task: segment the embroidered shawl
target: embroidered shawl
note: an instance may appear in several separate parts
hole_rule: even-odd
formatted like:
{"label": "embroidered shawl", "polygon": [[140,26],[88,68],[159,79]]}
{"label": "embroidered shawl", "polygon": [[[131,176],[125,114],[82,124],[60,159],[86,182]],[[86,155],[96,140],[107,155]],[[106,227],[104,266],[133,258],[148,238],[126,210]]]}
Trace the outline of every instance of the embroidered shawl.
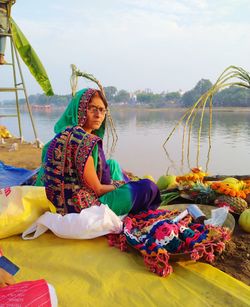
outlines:
{"label": "embroidered shawl", "polygon": [[85,89],[77,93],[77,97],[73,98],[69,106],[56,124],[54,129],[57,134],[52,141],[48,143],[47,150],[45,150],[44,167],[44,172],[43,179],[48,199],[57,207],[57,213],[64,214],[74,212],[79,212],[83,209],[95,205],[100,205],[97,194],[83,181],[83,174],[86,162],[89,156],[93,156],[98,178],[102,181],[103,168],[106,167],[106,160],[98,158],[98,148],[102,150],[102,139],[99,137],[103,137],[105,128],[105,119],[99,130],[95,131],[96,135],[86,133],[82,127],[86,121],[88,104],[97,90],[93,89]]}
{"label": "embroidered shawl", "polygon": [[[91,154],[95,145],[99,142],[102,142],[100,138],[91,134],[86,133],[80,126],[75,126],[77,127],[68,128],[53,139],[48,149],[45,161],[45,174],[44,179],[47,198],[56,206],[58,213],[63,214],[75,212],[79,212],[83,209],[95,205],[101,205],[96,194],[84,181],[83,176],[85,165],[88,158]],[[101,179],[102,169],[100,164],[97,169],[97,174],[100,180]]]}

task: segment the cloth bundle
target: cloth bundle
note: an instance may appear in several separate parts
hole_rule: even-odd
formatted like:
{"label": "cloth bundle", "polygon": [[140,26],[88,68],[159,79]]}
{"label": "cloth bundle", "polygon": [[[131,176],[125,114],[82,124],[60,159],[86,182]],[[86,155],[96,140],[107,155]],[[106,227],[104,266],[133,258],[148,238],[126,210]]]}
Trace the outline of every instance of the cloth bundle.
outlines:
{"label": "cloth bundle", "polygon": [[215,227],[210,225],[194,224],[190,216],[177,223],[172,222],[172,217],[176,215],[176,211],[171,211],[163,209],[159,209],[153,211],[143,212],[136,215],[131,214],[125,218],[123,232],[119,237],[112,234],[108,236],[110,246],[118,246],[122,250],[126,250],[128,244],[138,250],[143,255],[145,265],[153,272],[161,276],[166,276],[172,273],[173,269],[169,263],[170,255],[182,253],[189,253],[190,259],[195,260],[202,258],[206,261],[213,262],[216,252],[221,253],[225,248],[225,242],[229,241],[230,237],[230,233],[227,228],[219,227]]}
{"label": "cloth bundle", "polygon": [[48,229],[52,231],[56,236],[67,239],[90,239],[105,235],[109,233],[120,233],[122,230],[122,223],[120,219],[107,205],[102,204],[99,206],[93,206],[89,208],[84,209],[79,213],[70,213],[63,216],[59,214],[55,213],[47,212],[40,216],[36,222],[23,232],[22,237],[25,240],[29,240],[34,239],[45,233]]}

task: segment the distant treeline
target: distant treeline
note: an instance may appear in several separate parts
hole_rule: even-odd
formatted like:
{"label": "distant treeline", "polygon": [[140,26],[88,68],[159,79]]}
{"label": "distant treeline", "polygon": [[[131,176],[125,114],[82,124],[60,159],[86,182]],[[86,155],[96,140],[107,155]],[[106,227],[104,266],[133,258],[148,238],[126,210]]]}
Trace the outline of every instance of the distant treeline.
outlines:
{"label": "distant treeline", "polygon": [[[201,95],[211,88],[212,84],[208,79],[201,79],[194,88],[184,93],[180,91],[155,93],[149,90],[141,91],[139,90],[131,93],[123,89],[119,90],[114,86],[110,86],[104,87],[107,99],[110,104],[119,105],[119,104],[140,105],[151,108],[176,107],[190,107],[196,102]],[[222,90],[215,95],[213,99],[213,105],[219,107],[250,107],[250,89],[246,89],[237,87],[229,87],[223,90]],[[34,95],[30,95],[29,100],[31,104],[45,105],[64,106],[68,104],[72,97],[71,95],[56,95],[49,97],[43,94],[38,94]],[[24,98],[19,101],[24,104]],[[15,101],[8,101],[8,103],[12,103]]]}

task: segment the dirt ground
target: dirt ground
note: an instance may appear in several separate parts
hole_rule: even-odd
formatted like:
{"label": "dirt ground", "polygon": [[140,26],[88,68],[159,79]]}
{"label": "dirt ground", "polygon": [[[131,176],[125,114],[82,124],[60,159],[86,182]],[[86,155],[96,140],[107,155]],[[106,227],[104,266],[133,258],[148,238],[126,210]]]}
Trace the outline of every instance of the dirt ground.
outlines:
{"label": "dirt ground", "polygon": [[[250,286],[250,233],[244,233],[239,227],[236,220],[236,225],[233,233],[231,241],[227,244],[226,249],[222,255],[218,256],[216,260],[213,265],[217,268]],[[41,156],[42,150],[35,145],[37,144],[25,143],[21,144],[19,140],[15,139],[6,139],[6,144],[0,144],[0,159],[6,164],[18,167],[22,167],[30,169],[35,169],[40,166]],[[16,145],[12,145],[15,143]]]}

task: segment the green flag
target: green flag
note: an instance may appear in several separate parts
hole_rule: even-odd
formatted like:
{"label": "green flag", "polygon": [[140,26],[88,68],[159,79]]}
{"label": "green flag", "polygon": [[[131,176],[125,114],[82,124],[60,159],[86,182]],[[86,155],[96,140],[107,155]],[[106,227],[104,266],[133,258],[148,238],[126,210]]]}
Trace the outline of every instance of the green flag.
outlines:
{"label": "green flag", "polygon": [[12,18],[10,18],[11,24],[11,32],[13,36],[13,39],[15,46],[24,62],[27,66],[32,74],[47,96],[51,96],[54,95],[51,84],[48,77],[44,67],[36,53],[24,35]]}

